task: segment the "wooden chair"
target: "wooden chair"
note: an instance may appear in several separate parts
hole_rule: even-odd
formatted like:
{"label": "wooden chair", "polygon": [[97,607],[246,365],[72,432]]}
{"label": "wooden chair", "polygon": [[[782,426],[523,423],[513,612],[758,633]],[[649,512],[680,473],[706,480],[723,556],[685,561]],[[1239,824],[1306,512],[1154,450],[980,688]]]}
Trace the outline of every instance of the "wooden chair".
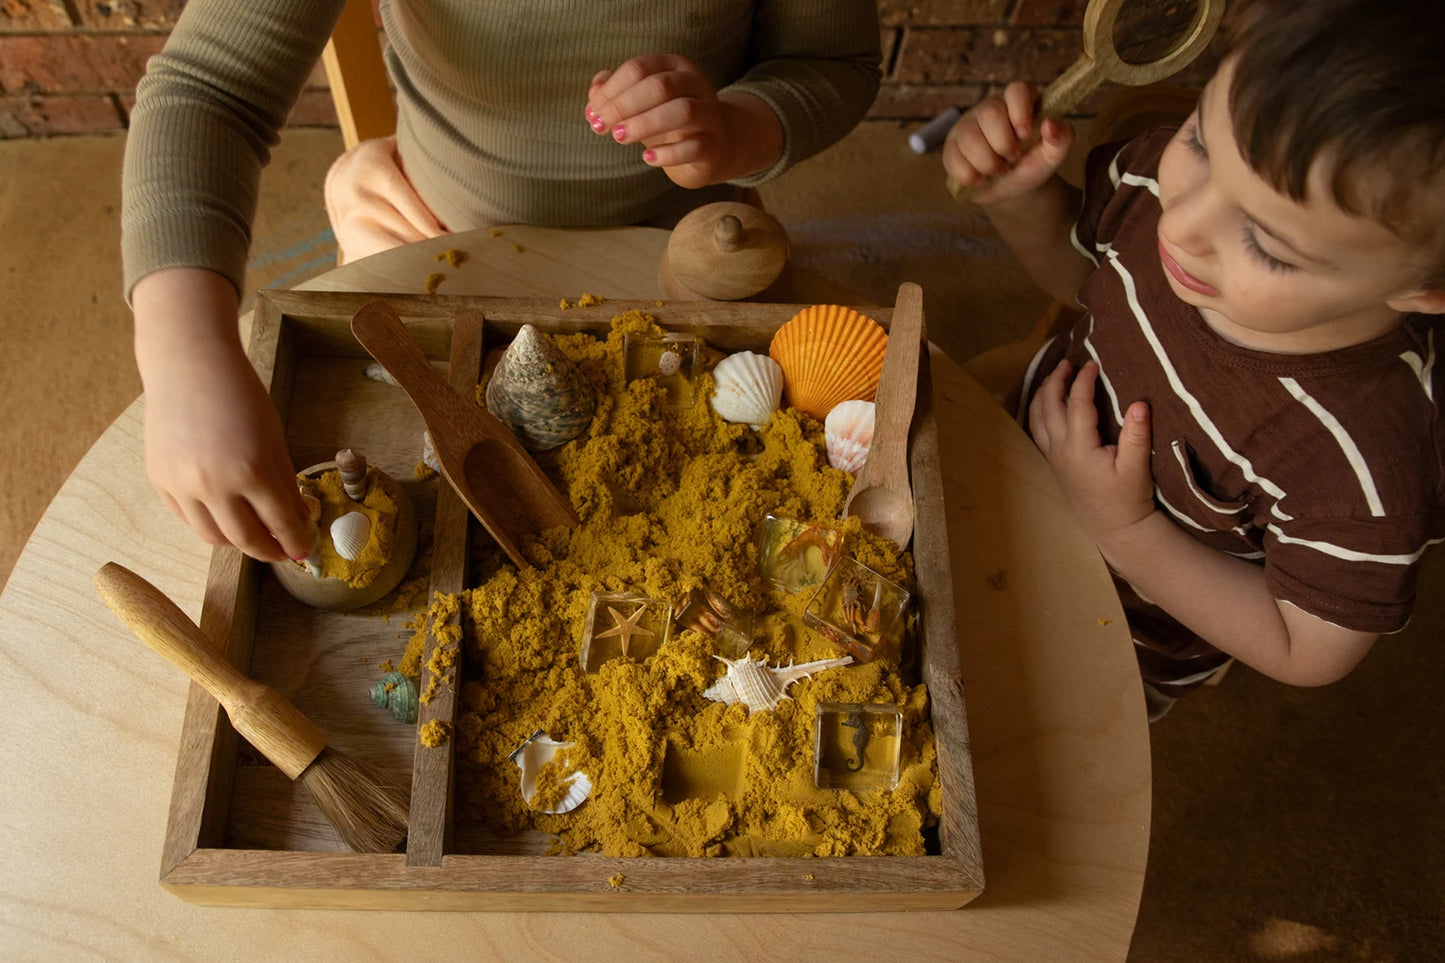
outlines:
{"label": "wooden chair", "polygon": [[349,150],[362,140],[387,136],[395,132],[396,112],[379,42],[372,0],[348,0],[323,53],[323,61],[345,146]]}

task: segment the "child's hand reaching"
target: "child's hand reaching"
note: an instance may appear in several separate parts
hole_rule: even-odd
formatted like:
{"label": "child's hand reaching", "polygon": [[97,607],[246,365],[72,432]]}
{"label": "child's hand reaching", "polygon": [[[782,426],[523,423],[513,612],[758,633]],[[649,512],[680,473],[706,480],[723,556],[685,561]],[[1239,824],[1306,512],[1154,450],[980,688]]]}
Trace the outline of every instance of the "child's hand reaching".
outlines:
{"label": "child's hand reaching", "polygon": [[1091,361],[1084,365],[1071,385],[1067,383],[1073,368],[1064,360],[1041,384],[1029,407],[1029,427],[1035,441],[1063,487],[1068,502],[1090,536],[1102,545],[1111,534],[1132,526],[1155,512],[1150,464],[1151,444],[1148,404],[1137,401],[1127,409],[1117,445],[1101,445],[1094,396],[1099,366]]}
{"label": "child's hand reaching", "polygon": [[1065,159],[1073,140],[1074,130],[1068,123],[1050,118],[1041,121],[1039,142],[1030,144],[1036,121],[1034,110],[1036,92],[1034,87],[1021,80],[1008,85],[1003,94],[989,97],[964,114],[949,132],[941,154],[945,170],[959,185],[980,190],[971,200],[985,206],[1031,193],[1051,178]]}
{"label": "child's hand reaching", "polygon": [[611,70],[599,71],[589,86],[585,117],[593,130],[622,144],[643,144],[643,162],[663,169],[674,183],[687,188],[698,188],[743,177],[770,168],[782,154],[782,125],[765,102],[744,93],[718,94],[709,78],[694,63],[679,55],[661,54],[636,57]]}
{"label": "child's hand reaching", "polygon": [[262,562],[304,557],[310,548],[305,513],[278,414],[241,347],[236,331],[234,291],[226,280],[209,271],[182,268],[156,272],[143,278],[134,288],[138,362],[145,390],[145,456],[148,476],[168,507],[209,544],[231,544]]}

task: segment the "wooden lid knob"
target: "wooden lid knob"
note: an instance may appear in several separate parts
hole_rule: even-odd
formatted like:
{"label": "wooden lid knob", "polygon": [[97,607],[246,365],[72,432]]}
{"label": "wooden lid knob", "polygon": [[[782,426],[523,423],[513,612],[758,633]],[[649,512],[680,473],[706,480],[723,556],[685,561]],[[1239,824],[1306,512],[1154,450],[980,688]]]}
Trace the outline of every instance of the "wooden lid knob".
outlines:
{"label": "wooden lid knob", "polygon": [[786,235],[776,219],[758,208],[738,202],[716,202],[693,210],[676,225],[668,244],[666,256],[672,275],[683,285],[705,298],[716,300],[735,300],[750,297],[768,287],[781,273],[787,261],[788,248]]}

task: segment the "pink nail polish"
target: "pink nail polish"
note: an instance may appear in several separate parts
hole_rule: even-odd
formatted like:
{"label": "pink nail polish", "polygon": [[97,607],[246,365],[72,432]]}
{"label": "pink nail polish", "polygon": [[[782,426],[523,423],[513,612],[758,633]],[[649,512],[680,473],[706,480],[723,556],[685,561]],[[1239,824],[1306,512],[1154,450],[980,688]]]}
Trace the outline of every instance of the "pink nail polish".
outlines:
{"label": "pink nail polish", "polygon": [[590,106],[585,108],[585,114],[590,120],[596,118],[596,114]]}
{"label": "pink nail polish", "polygon": [[607,127],[605,122],[599,118],[597,118],[592,121],[591,126],[594,131],[598,133],[604,133]]}
{"label": "pink nail polish", "polygon": [[624,126],[620,125],[612,129],[612,134],[615,140],[622,142],[627,134]]}
{"label": "pink nail polish", "polygon": [[650,163],[654,162],[656,158],[655,151],[649,149],[642,152],[642,157],[645,162]]}

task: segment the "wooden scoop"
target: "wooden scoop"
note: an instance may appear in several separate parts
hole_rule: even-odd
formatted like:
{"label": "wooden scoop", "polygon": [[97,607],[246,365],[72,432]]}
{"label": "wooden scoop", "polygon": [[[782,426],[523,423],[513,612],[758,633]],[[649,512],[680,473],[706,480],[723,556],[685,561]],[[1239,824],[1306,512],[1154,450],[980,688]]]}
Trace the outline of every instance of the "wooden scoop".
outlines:
{"label": "wooden scoop", "polygon": [[[1061,118],[1104,81],[1137,86],[1161,81],[1187,66],[1209,45],[1223,17],[1226,0],[1198,0],[1198,9],[1190,27],[1170,49],[1156,60],[1140,64],[1123,61],[1114,43],[1115,22],[1127,0],[1090,0],[1084,14],[1083,27],[1083,50],[1079,58],[1046,88],[1040,97],[1036,113],[1039,119],[1030,138],[1022,147],[1026,152],[1038,139],[1043,117]],[[983,187],[965,187],[949,176],[945,182],[950,194],[961,203],[970,201]]]}
{"label": "wooden scoop", "polygon": [[844,516],[858,515],[867,529],[891,541],[902,550],[910,540],[914,523],[914,508],[908,469],[908,437],[916,398],[920,351],[924,327],[921,287],[911,281],[899,287],[876,397],[874,435],[865,463],[855,479],[844,507]]}
{"label": "wooden scoop", "polygon": [[431,436],[443,476],[518,568],[530,565],[520,551],[519,538],[558,526],[574,527],[580,523],[576,513],[512,432],[492,414],[456,393],[439,372],[433,368],[394,310],[384,302],[376,301],[363,306],[352,319],[351,329],[358,342],[396,379],[418,409]]}

